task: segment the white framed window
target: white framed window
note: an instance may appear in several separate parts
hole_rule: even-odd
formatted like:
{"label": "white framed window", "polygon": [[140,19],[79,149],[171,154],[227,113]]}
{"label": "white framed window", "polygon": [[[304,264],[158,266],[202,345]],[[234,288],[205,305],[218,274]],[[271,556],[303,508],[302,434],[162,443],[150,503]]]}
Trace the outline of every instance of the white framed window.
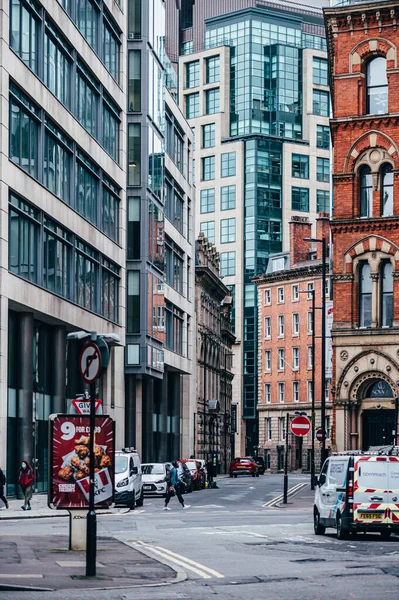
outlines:
{"label": "white framed window", "polygon": [[313,316],[312,311],[309,311],[307,315],[307,328],[308,334],[312,334],[313,332]]}
{"label": "white framed window", "polygon": [[299,402],[299,383],[298,381],[294,381],[293,384],[293,401],[295,402]]}
{"label": "white framed window", "polygon": [[281,370],[279,371],[284,370],[285,364],[285,350],[283,349],[279,349],[278,352],[278,369]]}
{"label": "white framed window", "polygon": [[264,304],[266,305],[270,305],[271,303],[271,291],[270,289],[266,289],[264,295]]}
{"label": "white framed window", "polygon": [[312,346],[308,346],[308,356],[307,354],[308,361],[307,359],[308,368],[311,369],[313,365],[313,350]]}
{"label": "white framed window", "polygon": [[271,371],[271,352],[270,350],[266,350],[265,353],[265,371]]}
{"label": "white framed window", "polygon": [[279,401],[280,403],[284,403],[285,399],[285,383],[281,382],[279,383],[278,384],[278,389]]}
{"label": "white framed window", "polygon": [[326,438],[329,439],[331,438],[331,419],[329,415],[325,417],[325,424]]}
{"label": "white framed window", "polygon": [[284,287],[279,287],[278,290],[278,303],[284,303]]}
{"label": "white framed window", "polygon": [[328,297],[329,297],[329,286],[330,282],[329,279],[326,279],[325,284],[325,296]]}
{"label": "white framed window", "polygon": [[280,436],[280,440],[284,441],[285,439],[286,432],[285,421],[285,417],[279,417],[279,424]]}
{"label": "white framed window", "polygon": [[265,419],[266,423],[266,439],[267,441],[271,441],[272,439],[272,421],[271,417],[269,417]]}
{"label": "white framed window", "polygon": [[299,369],[299,349],[298,347],[294,347],[293,350],[293,369]]}
{"label": "white framed window", "polygon": [[329,399],[330,385],[330,381],[326,381],[325,384],[325,398],[327,402]]}
{"label": "white framed window", "polygon": [[314,289],[314,282],[308,282],[307,287],[308,294],[307,295],[308,299],[312,299],[312,292]]}
{"label": "white framed window", "polygon": [[292,335],[294,336],[299,335],[299,313],[293,313],[293,324]]}
{"label": "white framed window", "polygon": [[278,315],[278,336],[280,337],[284,337],[285,321],[284,315]]}
{"label": "white framed window", "polygon": [[307,384],[307,391],[308,401],[311,402],[312,402],[312,398],[313,394],[312,392],[313,390],[312,381],[308,381]]}
{"label": "white framed window", "polygon": [[266,404],[270,404],[271,402],[271,385],[270,383],[266,383],[265,386],[265,402]]}
{"label": "white framed window", "polygon": [[264,333],[265,339],[270,339],[271,337],[271,317],[265,317],[264,326]]}
{"label": "white framed window", "polygon": [[298,301],[299,299],[299,286],[300,285],[296,284],[292,286],[292,301]]}

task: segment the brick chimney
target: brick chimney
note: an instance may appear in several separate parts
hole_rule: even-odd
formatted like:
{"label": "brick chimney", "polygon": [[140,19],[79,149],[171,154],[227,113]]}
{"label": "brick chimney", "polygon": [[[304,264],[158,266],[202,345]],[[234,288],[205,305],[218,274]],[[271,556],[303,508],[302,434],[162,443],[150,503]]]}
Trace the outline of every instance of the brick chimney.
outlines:
{"label": "brick chimney", "polygon": [[[329,213],[319,213],[316,219],[316,239],[326,239],[326,255],[328,258],[329,254],[330,228]],[[316,244],[317,248],[317,259],[322,260],[322,243]]]}
{"label": "brick chimney", "polygon": [[304,240],[304,238],[311,238],[311,225],[308,218],[309,217],[293,216],[289,224],[290,230],[290,266],[292,267],[301,262],[309,260],[309,252],[312,243]]}

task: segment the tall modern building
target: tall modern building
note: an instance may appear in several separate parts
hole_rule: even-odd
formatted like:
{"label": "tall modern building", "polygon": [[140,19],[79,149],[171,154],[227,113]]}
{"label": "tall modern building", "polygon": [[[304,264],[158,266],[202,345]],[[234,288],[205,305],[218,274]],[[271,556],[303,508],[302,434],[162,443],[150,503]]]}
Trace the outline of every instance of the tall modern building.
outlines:
{"label": "tall modern building", "polygon": [[252,453],[258,442],[257,419],[257,344],[258,326],[256,289],[252,281],[253,276],[266,272],[270,254],[289,250],[289,222],[293,216],[307,216],[313,224],[318,212],[329,212],[330,161],[329,156],[330,141],[328,124],[329,102],[325,35],[321,7],[326,2],[296,2],[273,0],[183,0],[176,2],[169,0],[167,4],[167,52],[179,73],[179,103],[193,130],[195,142],[196,234],[202,231],[220,252],[220,272],[234,299],[235,323],[233,406],[237,407],[238,425],[235,443],[236,454]]}
{"label": "tall modern building", "polygon": [[[47,417],[54,412],[66,412],[69,400],[84,389],[78,375],[78,343],[66,345],[66,334],[74,329],[118,334],[124,344],[125,298],[125,189],[126,173],[125,98],[125,18],[117,1],[105,0],[72,2],[51,0],[13,0],[1,3],[0,15],[2,126],[0,203],[2,217],[0,223],[0,463],[7,468],[8,494],[17,493],[16,476],[21,459],[32,461],[35,467],[35,490],[45,491],[47,484],[48,446]],[[110,366],[98,389],[105,411],[117,420],[117,444],[123,444],[124,378],[122,349],[113,349]]]}
{"label": "tall modern building", "polygon": [[178,91],[177,77],[165,53],[165,0],[128,0],[127,59],[128,86],[127,119],[128,170],[127,177],[127,305],[125,371],[126,375],[126,444],[137,446],[143,461],[166,460],[192,454],[194,439],[193,420],[195,396],[195,373],[194,248],[194,202],[192,188],[192,132],[176,103]]}

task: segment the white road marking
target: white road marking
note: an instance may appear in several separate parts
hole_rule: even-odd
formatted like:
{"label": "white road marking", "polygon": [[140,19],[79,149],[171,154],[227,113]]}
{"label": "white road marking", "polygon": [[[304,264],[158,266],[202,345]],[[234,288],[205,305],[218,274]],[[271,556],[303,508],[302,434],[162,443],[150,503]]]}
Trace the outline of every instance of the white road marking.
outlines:
{"label": "white road marking", "polygon": [[201,569],[217,578],[224,578],[224,575],[223,575],[218,572],[195,561],[184,556],[182,556],[178,554],[167,549],[156,546],[155,548],[156,548],[172,556],[180,559],[184,561]]}
{"label": "white road marking", "polygon": [[15,574],[10,573],[6,574],[0,574],[0,578],[4,578],[27,579],[37,579],[42,578],[45,576],[42,574],[36,574],[38,573],[32,574],[26,574],[28,573],[20,574]]}

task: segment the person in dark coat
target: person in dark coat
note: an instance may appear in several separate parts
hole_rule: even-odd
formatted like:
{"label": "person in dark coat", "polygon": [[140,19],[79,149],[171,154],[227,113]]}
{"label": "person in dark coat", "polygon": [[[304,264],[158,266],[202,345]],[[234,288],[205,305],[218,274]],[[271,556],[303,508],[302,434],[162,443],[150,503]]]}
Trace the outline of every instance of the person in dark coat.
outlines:
{"label": "person in dark coat", "polygon": [[6,477],[2,469],[0,467],[0,499],[5,505],[6,509],[8,509],[9,505],[7,500],[5,496],[5,491]]}
{"label": "person in dark coat", "polygon": [[190,505],[185,505],[183,497],[182,498],[181,487],[186,485],[180,477],[178,473],[178,462],[173,460],[172,464],[172,468],[170,471],[170,480],[167,485],[168,485],[165,500],[165,504],[163,510],[171,510],[168,505],[171,497],[175,493],[183,509],[187,509],[190,508]]}
{"label": "person in dark coat", "polygon": [[32,484],[34,480],[34,476],[33,469],[27,461],[22,461],[21,466],[19,470],[18,477],[18,481],[24,495],[24,505],[21,506],[22,510],[31,510],[30,499],[32,488]]}

